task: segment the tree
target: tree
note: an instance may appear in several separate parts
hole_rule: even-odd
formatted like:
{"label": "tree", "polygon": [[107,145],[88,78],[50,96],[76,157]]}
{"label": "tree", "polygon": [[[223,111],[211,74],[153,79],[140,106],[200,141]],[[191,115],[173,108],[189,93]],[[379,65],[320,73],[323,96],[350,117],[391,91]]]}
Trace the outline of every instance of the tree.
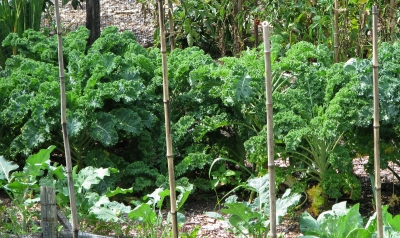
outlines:
{"label": "tree", "polygon": [[100,1],[98,0],[87,0],[86,3],[86,14],[87,12],[86,19],[86,26],[90,31],[90,35],[88,41],[88,45],[91,45],[100,35]]}
{"label": "tree", "polygon": [[[92,45],[92,44],[95,40],[99,38],[100,34],[100,1],[98,0],[87,0],[86,3],[86,28],[90,30],[90,35],[88,41],[88,46]],[[71,0],[71,3],[74,9],[77,9],[78,6],[82,7],[80,3],[84,1],[85,0]],[[63,4],[69,3],[68,2],[68,0],[67,1],[63,0]]]}

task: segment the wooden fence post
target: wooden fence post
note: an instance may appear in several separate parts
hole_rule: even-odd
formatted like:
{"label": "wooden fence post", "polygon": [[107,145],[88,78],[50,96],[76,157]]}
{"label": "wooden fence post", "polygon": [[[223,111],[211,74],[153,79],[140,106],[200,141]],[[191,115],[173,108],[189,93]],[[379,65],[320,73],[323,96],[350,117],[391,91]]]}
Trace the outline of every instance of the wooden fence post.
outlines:
{"label": "wooden fence post", "polygon": [[42,230],[43,234],[43,238],[56,238],[57,236],[57,231],[58,225],[56,209],[56,203],[55,188],[53,187],[45,186],[41,186],[40,191],[41,213],[42,218],[41,221]]}

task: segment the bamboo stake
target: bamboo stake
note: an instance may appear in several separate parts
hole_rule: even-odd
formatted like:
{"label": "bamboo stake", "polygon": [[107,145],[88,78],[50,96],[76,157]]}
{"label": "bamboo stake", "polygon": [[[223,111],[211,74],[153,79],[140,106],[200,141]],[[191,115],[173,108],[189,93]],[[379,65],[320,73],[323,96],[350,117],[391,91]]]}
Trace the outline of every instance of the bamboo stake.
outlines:
{"label": "bamboo stake", "polygon": [[378,238],[383,238],[383,230],[382,213],[381,190],[380,165],[380,151],[379,138],[380,140],[379,130],[380,126],[379,121],[379,92],[378,69],[378,63],[377,40],[377,14],[378,14],[376,5],[372,6],[373,22],[373,28],[372,26],[373,34],[373,60],[372,64],[373,70],[373,98],[374,120],[373,124],[374,132],[374,160],[375,182],[375,193],[377,220],[377,224]]}
{"label": "bamboo stake", "polygon": [[59,4],[57,0],[55,2],[55,9],[57,29],[58,39],[58,55],[60,84],[61,106],[61,123],[63,135],[64,147],[66,160],[66,164],[68,183],[69,192],[70,200],[70,204],[72,219],[72,226],[73,238],[78,238],[78,222],[76,204],[75,198],[74,185],[72,175],[72,164],[71,157],[70,148],[67,130],[66,107],[65,79],[64,70],[63,54],[62,43],[62,31],[60,21]]}
{"label": "bamboo stake", "polygon": [[334,3],[334,61],[336,64],[339,60],[338,44],[339,40],[338,39],[338,25],[339,11],[338,13],[339,7],[338,0],[335,0]]}
{"label": "bamboo stake", "polygon": [[169,36],[170,40],[171,50],[172,52],[175,48],[175,32],[174,28],[173,11],[173,5],[171,0],[168,0],[168,6],[169,24]]}
{"label": "bamboo stake", "polygon": [[173,152],[170,122],[169,95],[168,74],[166,54],[165,32],[163,0],[158,0],[159,23],[160,31],[160,38],[162,58],[163,87],[163,98],[165,118],[166,144],[169,179],[170,193],[170,200],[172,223],[172,232],[173,238],[177,238],[178,236],[177,218],[176,197],[175,179],[174,170]]}
{"label": "bamboo stake", "polygon": [[276,231],[276,206],[275,183],[275,174],[274,151],[273,124],[273,114],[272,91],[271,61],[270,42],[269,30],[270,26],[268,22],[264,21],[262,24],[263,31],[264,45],[265,69],[266,75],[265,74],[266,94],[267,120],[267,135],[268,157],[269,184],[270,202],[270,238],[277,238]]}

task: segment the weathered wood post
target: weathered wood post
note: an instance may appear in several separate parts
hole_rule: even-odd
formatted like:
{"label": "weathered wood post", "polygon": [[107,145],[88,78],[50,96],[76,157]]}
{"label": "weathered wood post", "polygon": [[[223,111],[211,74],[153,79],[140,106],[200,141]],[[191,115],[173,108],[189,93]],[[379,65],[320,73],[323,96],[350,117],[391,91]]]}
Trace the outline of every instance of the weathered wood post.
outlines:
{"label": "weathered wood post", "polygon": [[41,224],[42,228],[43,238],[55,238],[57,237],[57,233],[58,223],[56,209],[56,201],[55,188],[53,187],[45,186],[41,186],[40,191],[41,213],[42,218],[41,220]]}

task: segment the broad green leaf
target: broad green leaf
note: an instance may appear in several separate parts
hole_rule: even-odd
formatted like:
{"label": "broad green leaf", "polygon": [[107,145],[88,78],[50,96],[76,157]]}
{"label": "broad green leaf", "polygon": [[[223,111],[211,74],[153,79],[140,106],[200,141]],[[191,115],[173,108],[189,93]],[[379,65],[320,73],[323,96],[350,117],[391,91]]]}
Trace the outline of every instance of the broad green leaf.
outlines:
{"label": "broad green leaf", "polygon": [[107,203],[107,207],[112,210],[115,214],[119,216],[123,214],[127,214],[131,211],[131,207],[129,206],[127,206],[122,203],[117,202],[115,201],[111,201],[108,205]]}
{"label": "broad green leaf", "polygon": [[400,215],[396,215],[389,223],[390,225],[393,229],[394,230],[398,232],[400,232]]}
{"label": "broad green leaf", "polygon": [[196,169],[203,169],[205,165],[211,162],[212,161],[212,157],[208,154],[203,152],[198,152],[200,153],[189,153],[180,163],[175,166],[175,171],[176,176],[181,176],[179,175],[185,174]]}
{"label": "broad green leaf", "polygon": [[383,237],[393,238],[397,238],[400,237],[400,232],[398,232],[392,229],[392,227],[384,225],[383,228]]}
{"label": "broad green leaf", "polygon": [[365,227],[370,233],[372,233],[376,231],[377,229],[377,224],[376,220],[377,216],[376,211],[369,219]]}
{"label": "broad green leaf", "polygon": [[160,200],[157,201],[157,206],[160,210],[162,208],[163,202],[165,198],[165,197],[170,196],[170,191],[169,189],[165,189],[159,192]]}
{"label": "broad green leaf", "polygon": [[337,203],[332,206],[332,210],[336,215],[341,216],[345,216],[347,213],[348,215],[349,209],[347,209],[346,205],[346,201],[338,203]]}
{"label": "broad green leaf", "polygon": [[302,214],[299,221],[300,223],[300,230],[305,234],[313,234],[317,235],[320,234],[321,230],[320,231],[320,226],[318,223],[309,213],[306,212]]}
{"label": "broad green leaf", "polygon": [[157,188],[154,192],[144,197],[147,198],[152,198],[146,203],[153,206],[156,206],[161,209],[163,202],[165,198],[166,197],[170,195],[170,191],[169,189]]}
{"label": "broad green leaf", "polygon": [[204,137],[207,133],[222,127],[225,126],[230,125],[230,123],[228,119],[227,118],[227,114],[223,113],[211,117],[207,116],[205,116],[199,125],[195,127],[194,134],[195,138],[194,140],[198,142]]}
{"label": "broad green leaf", "polygon": [[371,233],[367,230],[364,228],[356,228],[352,230],[351,230],[346,237],[347,238],[370,238],[372,237],[372,233]]}
{"label": "broad green leaf", "polygon": [[44,142],[48,140],[50,135],[49,136],[48,125],[44,125],[32,120],[29,120],[24,126],[22,130],[22,135],[23,139],[28,147],[29,148],[34,148],[39,146]]}
{"label": "broad green leaf", "polygon": [[[24,183],[19,181],[15,181],[13,182],[6,185],[5,184],[5,188],[11,191],[12,191],[13,195],[15,196],[24,194],[24,193],[28,188],[30,184]],[[31,185],[33,185],[32,183]]]}
{"label": "broad green leaf", "polygon": [[137,113],[131,110],[124,108],[119,108],[121,109],[116,109],[111,111],[111,114],[113,114],[115,119],[116,128],[123,130],[135,136],[139,135],[140,131],[142,130],[142,126],[141,119]]}
{"label": "broad green leaf", "polygon": [[[108,204],[109,200],[108,198],[104,196],[100,196],[98,193],[89,191],[90,192],[85,193],[84,198],[87,200],[89,208],[90,207],[94,207],[96,203],[102,202],[102,201]],[[101,205],[97,207],[101,207]]]}
{"label": "broad green leaf", "polygon": [[269,202],[269,176],[270,175],[266,174],[262,177],[249,179],[248,182],[248,186],[249,186],[255,189],[256,192],[258,193],[259,201],[261,204],[257,204],[258,207],[262,207],[260,206]]}
{"label": "broad green leaf", "polygon": [[232,170],[227,170],[224,175],[227,176],[235,176],[236,172]]}
{"label": "broad green leaf", "polygon": [[123,214],[127,214],[131,211],[131,207],[115,201],[110,202],[107,196],[104,195],[99,197],[93,197],[98,200],[93,204],[93,205],[90,210],[93,213],[102,217],[97,217],[106,221],[113,220],[119,220],[119,217]]}
{"label": "broad green leaf", "polygon": [[87,89],[89,90],[86,90],[84,95],[78,99],[78,104],[83,104],[85,105],[90,109],[102,108],[104,104],[102,100],[98,94],[97,96],[97,90],[91,89]]}
{"label": "broad green leaf", "polygon": [[83,114],[80,110],[76,110],[72,115],[68,115],[67,118],[67,127],[68,135],[72,137],[78,136],[80,133],[85,127],[86,126],[84,122],[86,119],[83,115]]}
{"label": "broad green leaf", "polygon": [[[90,199],[92,199],[93,205],[95,207],[99,207],[108,206],[109,202],[110,204],[110,199],[106,196],[104,195],[100,196],[95,192],[89,192]],[[93,200],[94,199],[96,200]]]}
{"label": "broad green leaf", "polygon": [[131,193],[133,192],[133,188],[132,187],[128,189],[124,189],[119,187],[118,186],[115,190],[111,191],[108,190],[106,193],[107,198],[108,197],[112,197],[118,194],[124,194]]}
{"label": "broad green leaf", "polygon": [[195,120],[192,116],[186,115],[182,117],[181,117],[178,122],[172,125],[172,131],[174,134],[173,138],[175,142],[180,140],[189,134],[189,130],[193,125],[195,122]]}
{"label": "broad green leaf", "polygon": [[101,62],[103,67],[105,67],[107,75],[108,74],[109,74],[116,68],[119,63],[116,62],[120,61],[120,56],[117,56],[112,53],[108,52],[103,55],[102,54]]}
{"label": "broad green leaf", "polygon": [[59,166],[55,168],[51,166],[50,168],[49,166],[49,175],[53,174],[54,175],[55,175],[57,180],[63,181],[66,177],[66,173],[64,171],[64,167],[60,165],[61,166]]}
{"label": "broad green leaf", "polygon": [[178,192],[179,190],[179,196],[178,194],[176,201],[177,199],[177,210],[180,210],[181,206],[182,207],[189,196],[193,189],[193,185],[191,183],[189,186],[185,187],[181,186],[177,186],[176,189]]}
{"label": "broad green leaf", "polygon": [[118,139],[118,135],[115,129],[114,118],[115,117],[111,115],[103,112],[99,112],[101,113],[96,114],[95,120],[92,124],[90,128],[89,132],[93,139],[100,142],[101,143],[106,146],[110,146],[114,145],[117,141]]}
{"label": "broad green leaf", "polygon": [[23,203],[24,206],[29,207],[35,204],[40,203],[40,197],[38,197],[36,198],[30,199],[26,199]]}
{"label": "broad green leaf", "polygon": [[348,60],[344,65],[345,66],[343,66],[346,71],[349,71],[356,70],[357,66],[358,68],[357,64],[357,60],[354,58],[352,58]]}
{"label": "broad green leaf", "polygon": [[37,153],[30,156],[27,160],[23,170],[28,175],[35,176],[33,177],[39,176],[43,174],[43,169],[48,168],[50,165],[50,157],[51,153],[55,148],[55,146],[51,146],[47,149],[42,149]]}
{"label": "broad green leaf", "polygon": [[4,109],[1,113],[4,118],[5,118],[6,122],[12,123],[16,123],[21,122],[22,118],[24,118],[27,114],[29,112],[29,108],[28,104],[29,100],[31,100],[33,95],[25,94],[21,94],[23,95],[9,95],[13,97],[9,99],[8,106],[8,107]]}
{"label": "broad green leaf", "polygon": [[250,84],[252,79],[251,77],[247,75],[243,75],[238,81],[235,86],[236,93],[235,96],[236,97],[235,99],[237,102],[246,103],[250,102],[252,100],[253,96],[254,93],[251,85]]}
{"label": "broad green leaf", "polygon": [[285,216],[287,212],[287,209],[292,206],[297,204],[299,201],[301,197],[301,195],[296,193],[295,194],[291,194],[290,195],[291,191],[290,189],[287,189],[283,195],[282,196],[282,197],[276,200],[276,211],[277,225],[279,225],[281,220],[281,218]]}
{"label": "broad green leaf", "polygon": [[0,156],[0,180],[5,179],[3,178],[7,179],[8,182],[10,182],[10,177],[11,179],[10,172],[19,168],[19,167],[16,163],[11,161],[11,162],[5,160],[3,156]]}
{"label": "broad green leaf", "polygon": [[261,218],[261,214],[253,211],[243,203],[229,203],[225,205],[229,208],[225,209],[223,209],[220,211],[226,214],[230,214],[231,216],[229,220],[230,222],[233,226],[237,226],[240,222],[244,222],[247,223],[254,219],[258,219]]}
{"label": "broad green leaf", "polygon": [[107,207],[93,207],[90,209],[90,213],[94,214],[97,218],[103,220],[107,222],[112,221],[118,221],[119,219],[119,218],[112,209],[110,209]]}
{"label": "broad green leaf", "polygon": [[338,229],[341,223],[341,217],[337,216],[333,211],[329,210],[322,213],[318,216],[317,221],[319,223],[321,232],[327,236],[332,236],[343,235],[343,234],[338,232]]}
{"label": "broad green leaf", "polygon": [[92,185],[98,184],[105,176],[109,176],[110,174],[108,169],[106,167],[105,169],[101,168],[96,169],[92,167],[86,167],[80,171],[79,172],[76,176],[75,188],[76,187],[77,187],[77,191],[80,192],[82,191],[82,188],[86,190],[90,189]]}
{"label": "broad green leaf", "polygon": [[337,228],[338,233],[336,234],[346,234],[350,233],[350,231],[363,226],[363,222],[361,214],[359,212],[359,203],[357,203],[357,204],[351,207],[348,211],[346,215],[342,216],[340,223],[339,221],[339,225]]}
{"label": "broad green leaf", "polygon": [[177,212],[177,222],[179,226],[184,224],[185,222],[186,224],[186,219],[185,215],[181,214],[183,213]]}
{"label": "broad green leaf", "polygon": [[128,215],[129,218],[135,221],[149,225],[151,225],[155,223],[156,219],[156,215],[155,211],[151,208],[149,204],[143,203],[130,212]]}

